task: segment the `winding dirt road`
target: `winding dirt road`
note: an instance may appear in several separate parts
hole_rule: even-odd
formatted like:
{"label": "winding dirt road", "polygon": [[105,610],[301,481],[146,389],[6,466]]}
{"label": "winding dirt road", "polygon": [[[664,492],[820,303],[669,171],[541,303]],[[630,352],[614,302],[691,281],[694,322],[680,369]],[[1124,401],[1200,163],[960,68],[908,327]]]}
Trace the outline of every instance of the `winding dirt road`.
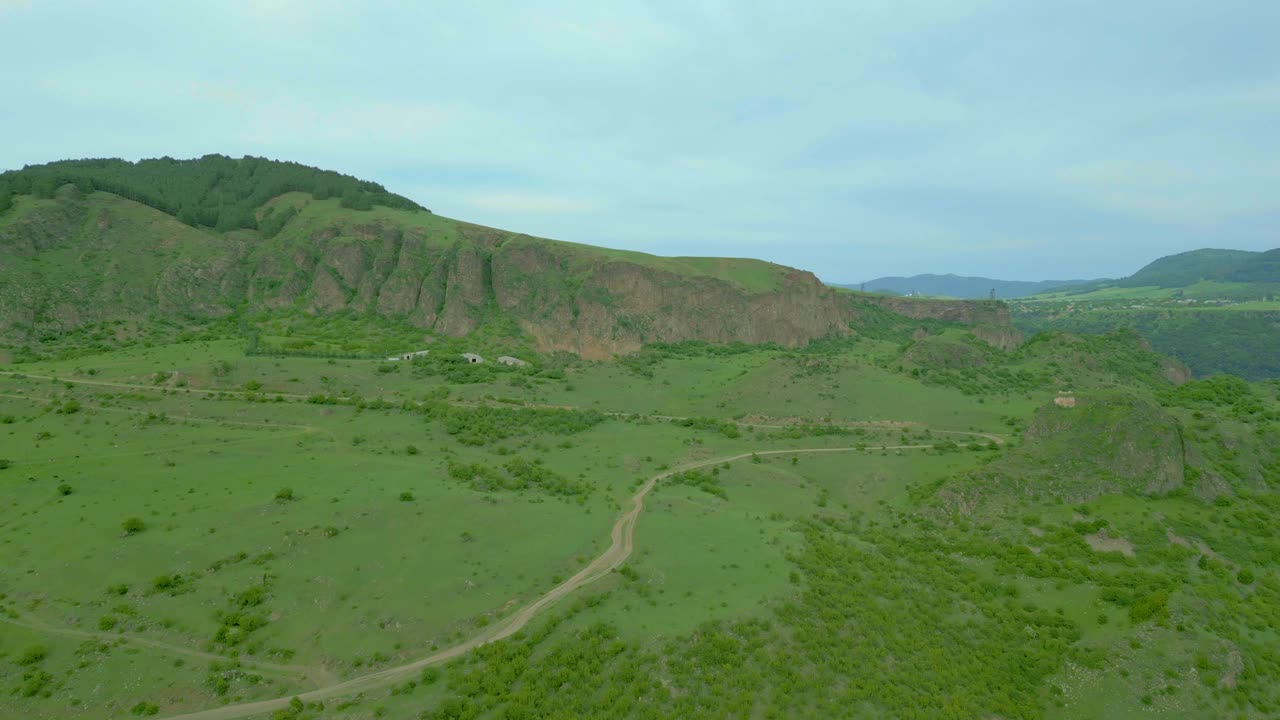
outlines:
{"label": "winding dirt road", "polygon": [[[276,698],[226,706],[170,717],[166,720],[236,720],[275,711],[287,707],[294,696],[307,703],[386,687],[409,678],[423,668],[445,662],[463,655],[482,645],[509,637],[522,629],[541,612],[578,589],[604,577],[627,560],[632,553],[634,530],[643,509],[644,498],[658,482],[680,472],[760,456],[836,453],[860,451],[931,449],[933,444],[767,450],[743,453],[685,464],[649,478],[631,498],[631,507],[620,516],[612,527],[610,546],[579,572],[513,614],[499,621],[467,640],[409,663],[381,670],[345,681],[325,685],[314,690]],[[95,386],[155,391],[154,387],[112,382],[55,378],[57,380]],[[969,436],[1003,444],[1004,440],[997,435],[966,431],[930,430],[934,433]],[[242,391],[183,388],[183,392],[203,394],[236,394]],[[258,663],[261,668],[296,673],[303,669],[298,666],[274,666]],[[161,649],[179,650],[175,647],[133,637],[133,641],[156,646]],[[675,416],[648,416],[660,420],[682,420],[687,418]],[[96,636],[82,631],[65,631],[41,626],[45,630]],[[301,399],[306,396],[288,393],[263,393]],[[26,374],[28,378],[50,380],[54,377]],[[786,426],[753,424],[753,427],[782,428]],[[18,373],[0,371],[0,375],[14,375]],[[849,426],[867,426],[864,421]],[[188,655],[203,656],[197,650]],[[619,416],[631,413],[605,413]]]}
{"label": "winding dirt road", "polygon": [[468,640],[409,663],[389,668],[314,690],[277,698],[220,707],[181,715],[169,716],[168,720],[236,720],[274,711],[288,706],[293,697],[309,702],[382,688],[407,679],[422,668],[446,662],[465,654],[482,645],[509,637],[523,628],[540,612],[576,590],[602,578],[626,561],[632,552],[634,530],[643,508],[644,498],[658,482],[680,472],[744,459],[754,456],[836,453],[860,451],[929,449],[934,446],[925,445],[790,449],[750,452],[684,464],[649,478],[631,498],[631,507],[621,515],[612,527],[610,546],[579,572],[510,616],[500,621]]}

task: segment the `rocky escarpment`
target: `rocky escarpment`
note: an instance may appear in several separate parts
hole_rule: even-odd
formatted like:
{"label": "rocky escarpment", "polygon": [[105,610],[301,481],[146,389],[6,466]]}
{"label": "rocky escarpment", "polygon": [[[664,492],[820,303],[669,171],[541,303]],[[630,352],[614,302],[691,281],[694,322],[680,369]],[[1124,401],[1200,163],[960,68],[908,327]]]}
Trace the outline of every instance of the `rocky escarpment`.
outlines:
{"label": "rocky escarpment", "polygon": [[[393,211],[337,211],[337,205],[294,196],[296,218],[269,239],[251,231],[216,233],[190,227],[156,210],[99,191],[83,197],[70,185],[52,201],[41,201],[15,211],[0,227],[0,268],[9,291],[0,292],[0,314],[28,335],[64,331],[89,322],[147,317],[218,317],[237,310],[373,313],[443,334],[464,335],[489,322],[503,323],[530,337],[538,349],[599,358],[635,351],[646,343],[694,340],[800,345],[827,335],[857,332],[859,306],[806,272],[758,261],[660,258],[539,239],[428,215]],[[1007,311],[1000,303],[920,301],[882,297],[875,302],[898,314],[992,327],[996,335],[1009,332]],[[43,268],[59,267],[59,282],[50,282]]]}

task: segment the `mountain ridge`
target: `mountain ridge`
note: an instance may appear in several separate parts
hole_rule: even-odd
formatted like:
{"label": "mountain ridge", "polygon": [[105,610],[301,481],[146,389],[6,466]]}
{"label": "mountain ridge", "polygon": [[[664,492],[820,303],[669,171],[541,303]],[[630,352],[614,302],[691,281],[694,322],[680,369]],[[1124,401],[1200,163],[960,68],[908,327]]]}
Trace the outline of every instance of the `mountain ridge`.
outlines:
{"label": "mountain ridge", "polygon": [[[750,259],[662,257],[545,239],[445,218],[417,208],[401,207],[288,191],[254,208],[253,227],[211,228],[110,192],[69,181],[49,192],[15,195],[0,222],[0,334],[10,346],[30,348],[49,338],[90,326],[98,333],[113,332],[102,323],[150,318],[220,318],[252,312],[369,313],[449,336],[464,336],[484,326],[502,325],[509,334],[524,334],[540,352],[566,351],[592,359],[636,351],[648,343],[691,340],[802,345],[825,336],[854,333],[861,319],[883,309],[880,299],[826,287],[810,272]],[[944,310],[907,308],[921,317],[945,315],[948,321],[1009,327],[1008,310],[999,304],[957,302]],[[251,181],[229,187],[246,197],[254,196]]]}
{"label": "mountain ridge", "polygon": [[965,276],[948,273],[944,274],[922,274],[911,276],[887,276],[857,284],[832,284],[851,289],[864,289],[868,292],[882,292],[887,291],[902,295],[917,293],[921,295],[950,297],[960,299],[986,299],[994,289],[997,298],[1010,298],[1028,296],[1061,287],[1096,282],[1089,280],[1060,280],[1022,281],[1002,280],[977,276]]}

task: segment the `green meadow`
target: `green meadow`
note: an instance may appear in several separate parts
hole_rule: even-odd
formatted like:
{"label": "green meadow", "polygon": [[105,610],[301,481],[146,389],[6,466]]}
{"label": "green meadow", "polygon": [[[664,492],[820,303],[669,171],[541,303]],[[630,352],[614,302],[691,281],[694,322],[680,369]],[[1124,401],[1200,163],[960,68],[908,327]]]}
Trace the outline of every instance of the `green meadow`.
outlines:
{"label": "green meadow", "polygon": [[[219,337],[3,367],[0,390],[0,716],[42,718],[174,717],[210,710],[226,718],[817,717],[1263,717],[1280,707],[1275,518],[1277,388],[1272,384],[1171,386],[1161,374],[1161,361],[1124,334],[1094,340],[1049,335],[1006,353],[951,328],[918,337],[858,337],[799,350],[691,344],[654,347],[610,363],[531,355],[524,368],[460,363],[461,340],[432,339],[430,356],[407,363],[379,359],[398,329],[358,340],[365,358],[343,356],[329,328],[303,322],[254,335],[272,351],[247,354],[245,337]],[[1176,425],[1187,447],[1181,489],[1148,491],[1139,479],[1148,456],[1096,430],[1113,416],[1090,410],[1121,385],[1149,415],[1120,419],[1156,434]],[[527,608],[610,550],[614,523],[654,476],[624,562],[536,613],[513,635],[425,667],[400,668],[508,626]],[[1082,400],[1075,416],[1051,403],[1064,386]],[[257,712],[241,704],[278,698],[281,703]],[[502,348],[471,341],[492,358]]]}

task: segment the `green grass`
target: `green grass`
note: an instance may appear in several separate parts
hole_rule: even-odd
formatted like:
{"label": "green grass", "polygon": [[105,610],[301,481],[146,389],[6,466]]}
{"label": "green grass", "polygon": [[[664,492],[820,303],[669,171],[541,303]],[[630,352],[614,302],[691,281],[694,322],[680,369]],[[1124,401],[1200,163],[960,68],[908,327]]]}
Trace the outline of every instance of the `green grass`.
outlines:
{"label": "green grass", "polygon": [[[434,684],[326,702],[325,717],[414,716],[480,706],[574,707],[581,716],[702,716],[716,709],[798,716],[943,712],[937,698],[950,697],[963,715],[1121,718],[1150,707],[1172,716],[1265,715],[1274,694],[1270,642],[1275,634],[1274,513],[1276,391],[1269,385],[1208,384],[1163,391],[1156,361],[1122,338],[1044,339],[1012,353],[972,349],[963,333],[942,332],[927,355],[905,344],[863,338],[817,350],[658,348],[618,363],[537,363],[527,370],[491,368],[461,377],[430,363],[244,355],[244,339],[202,340],[8,367],[24,376],[0,375],[0,556],[0,612],[37,628],[102,634],[106,649],[48,630],[0,623],[0,715],[109,718],[147,701],[168,714],[287,694],[409,661],[473,636],[575,573],[607,546],[610,527],[641,481],[668,468],[756,451],[957,442],[955,449],[767,455],[716,465],[712,486],[659,482],[636,526],[635,552],[621,569],[557,605],[517,636],[448,665]],[[1160,496],[1075,477],[1070,500],[1050,492],[1079,462],[1142,458],[1112,426],[1142,427],[1137,409],[1090,415],[1057,439],[1026,433],[1065,377],[1086,404],[1119,380],[1178,426],[1200,476],[1222,478]],[[587,492],[481,490],[450,474],[450,465],[480,466],[498,474],[517,457]],[[1093,551],[1076,528],[1079,514],[1133,544],[1134,557]],[[1210,687],[1188,673],[1228,673],[1232,645],[1252,664],[1235,691]],[[1156,587],[1169,587],[1168,617],[1134,622],[1127,607]],[[1257,577],[1246,589],[1224,564],[1199,568],[1196,541]],[[964,449],[971,439],[937,430],[991,431],[1009,438],[1004,450]],[[285,319],[296,336],[324,337],[356,321],[339,319],[325,326]],[[195,652],[240,658],[241,669],[215,671]],[[535,404],[570,405],[619,415],[520,409]],[[35,643],[48,646],[47,658],[22,666],[21,655]],[[1034,481],[1035,487],[989,481],[1001,472]],[[686,425],[654,415],[708,417]],[[832,431],[825,423],[871,423]],[[985,363],[955,370],[954,358]]]}

